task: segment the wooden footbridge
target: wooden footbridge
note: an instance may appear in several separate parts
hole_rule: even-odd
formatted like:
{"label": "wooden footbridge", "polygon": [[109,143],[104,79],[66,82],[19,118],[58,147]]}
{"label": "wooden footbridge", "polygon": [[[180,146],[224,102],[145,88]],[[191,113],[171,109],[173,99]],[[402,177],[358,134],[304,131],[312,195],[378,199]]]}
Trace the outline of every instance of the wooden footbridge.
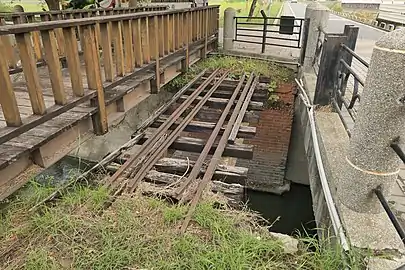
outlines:
{"label": "wooden footbridge", "polygon": [[[162,7],[125,8],[105,10],[69,11],[5,14],[0,14],[1,21],[0,32],[0,170],[0,201],[25,183],[17,177],[34,163],[42,167],[49,166],[69,152],[77,138],[83,134],[90,132],[101,134],[108,132],[109,123],[120,117],[136,105],[140,91],[156,94],[164,84],[183,72],[195,61],[206,56],[208,52],[217,47],[219,6],[208,6],[188,9],[170,10],[163,6]],[[8,26],[6,20],[10,20],[14,23]]]}

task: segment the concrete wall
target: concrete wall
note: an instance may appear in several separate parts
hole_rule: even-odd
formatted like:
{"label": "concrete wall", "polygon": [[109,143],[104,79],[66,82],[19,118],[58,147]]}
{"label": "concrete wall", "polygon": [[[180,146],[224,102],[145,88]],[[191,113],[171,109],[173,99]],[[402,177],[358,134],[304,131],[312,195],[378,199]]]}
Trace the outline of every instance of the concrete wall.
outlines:
{"label": "concrete wall", "polygon": [[297,97],[294,106],[294,115],[291,134],[290,143],[288,152],[286,168],[285,179],[292,182],[300,184],[309,185],[308,168],[308,161],[305,150],[304,145],[304,137],[305,133],[302,127],[301,117],[302,113],[302,107]]}

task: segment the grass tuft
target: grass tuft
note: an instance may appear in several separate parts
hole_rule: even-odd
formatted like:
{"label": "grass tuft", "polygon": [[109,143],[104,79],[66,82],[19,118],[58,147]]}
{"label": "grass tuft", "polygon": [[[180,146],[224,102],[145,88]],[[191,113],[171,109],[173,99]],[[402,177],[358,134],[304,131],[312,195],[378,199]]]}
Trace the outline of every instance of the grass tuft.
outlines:
{"label": "grass tuft", "polygon": [[[63,194],[56,204],[41,207],[34,214],[26,211],[41,198],[52,190],[49,187],[32,182],[2,208],[1,224],[8,224],[1,227],[0,269],[127,269],[273,269],[343,269],[342,253],[339,248],[331,249],[329,243],[319,243],[316,239],[306,236],[298,238],[300,243],[298,252],[292,254],[286,251],[282,242],[268,233],[267,228],[259,225],[254,214],[245,210],[238,211],[225,208],[218,209],[212,199],[214,195],[207,195],[197,207],[188,230],[184,235],[179,234],[178,229],[188,210],[188,206],[178,206],[156,198],[145,197],[140,194],[120,196],[102,215],[98,215],[101,205],[110,198],[104,188],[92,186],[76,186]],[[351,261],[351,269],[361,269],[363,258],[359,256]]]}
{"label": "grass tuft", "polygon": [[284,82],[289,82],[293,80],[294,76],[294,72],[290,69],[271,62],[258,60],[254,59],[240,58],[229,56],[213,56],[199,62],[191,67],[188,72],[176,78],[168,83],[167,89],[171,91],[176,91],[185,85],[196,75],[200,72],[205,69],[212,71],[219,68],[230,70],[229,78],[236,79],[244,73],[250,74],[252,71],[256,74],[271,78],[273,82],[277,85]]}
{"label": "grass tuft", "polygon": [[39,248],[40,249],[35,249],[28,253],[25,269],[30,270],[34,270],[47,269],[51,270],[54,269],[58,269],[57,266],[54,261],[46,250]]}

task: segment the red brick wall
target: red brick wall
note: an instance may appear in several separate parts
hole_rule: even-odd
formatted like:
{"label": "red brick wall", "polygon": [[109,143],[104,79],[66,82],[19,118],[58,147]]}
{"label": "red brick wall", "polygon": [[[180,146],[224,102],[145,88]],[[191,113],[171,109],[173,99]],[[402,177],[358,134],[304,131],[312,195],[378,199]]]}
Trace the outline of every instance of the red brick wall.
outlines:
{"label": "red brick wall", "polygon": [[261,112],[258,124],[256,124],[257,130],[256,136],[251,139],[245,139],[244,143],[254,145],[254,154],[252,160],[238,160],[237,165],[249,168],[248,177],[248,187],[254,189],[265,191],[270,191],[284,184],[284,180],[285,172],[293,118],[293,104],[294,100],[293,87],[291,84],[280,85],[276,92],[279,97],[279,101],[281,102],[281,106],[273,108],[266,109]]}

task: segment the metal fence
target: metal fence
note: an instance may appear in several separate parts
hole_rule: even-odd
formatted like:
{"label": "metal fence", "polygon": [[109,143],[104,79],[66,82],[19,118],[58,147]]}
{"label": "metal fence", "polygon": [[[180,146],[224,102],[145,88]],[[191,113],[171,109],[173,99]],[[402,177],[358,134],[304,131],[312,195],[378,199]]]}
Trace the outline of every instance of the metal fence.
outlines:
{"label": "metal fence", "polygon": [[[350,131],[356,119],[357,111],[357,106],[361,99],[362,90],[363,90],[369,66],[369,63],[365,60],[353,50],[345,44],[341,44],[336,75],[336,80],[334,92],[334,96],[332,98],[332,104],[336,111],[338,112],[343,124],[348,132],[349,136],[351,135]],[[346,116],[350,116],[350,119]]]}
{"label": "metal fence", "polygon": [[[342,34],[328,34],[322,32],[324,36],[320,35],[316,52],[316,56],[313,62],[314,69],[317,76],[317,82],[314,100],[314,104],[323,105],[332,105],[335,112],[337,112],[350,138],[351,135],[350,129],[353,127],[356,120],[357,111],[361,98],[367,75],[369,64],[365,59],[355,52],[355,47],[359,28],[348,24]],[[405,245],[405,232],[383,194],[379,186],[372,190],[377,197],[402,240]],[[398,144],[398,137],[392,141],[390,146],[405,164],[405,154]],[[318,60],[319,54],[321,58]]]}
{"label": "metal fence", "polygon": [[262,17],[245,17],[241,16],[235,17],[235,27],[236,25],[234,41],[238,42],[256,44],[262,45],[262,53],[265,52],[266,45],[300,49],[307,39],[303,35],[303,29],[309,25],[309,19],[297,18],[292,16],[268,17],[262,9],[261,12]]}

